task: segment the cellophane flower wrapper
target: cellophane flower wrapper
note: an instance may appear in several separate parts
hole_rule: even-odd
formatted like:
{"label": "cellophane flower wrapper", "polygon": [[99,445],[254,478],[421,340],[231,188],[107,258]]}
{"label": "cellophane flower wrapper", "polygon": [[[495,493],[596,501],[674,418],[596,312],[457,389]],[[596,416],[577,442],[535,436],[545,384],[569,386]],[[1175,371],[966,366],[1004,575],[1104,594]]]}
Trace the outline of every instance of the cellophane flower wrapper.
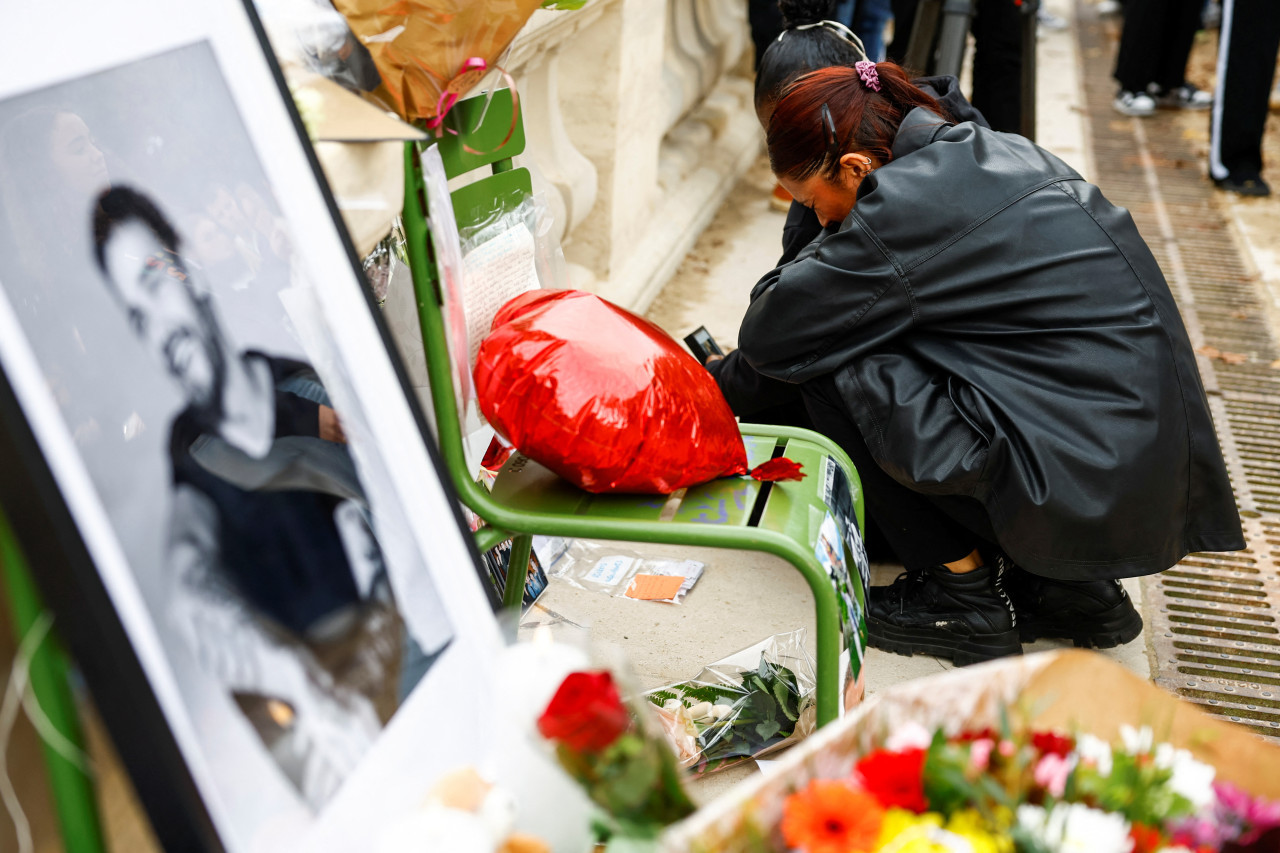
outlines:
{"label": "cellophane flower wrapper", "polygon": [[[407,121],[433,118],[448,104],[451,96],[460,97],[475,87],[502,55],[542,0],[334,0],[334,4],[371,56],[384,82],[373,94]],[[484,63],[483,67],[467,67],[476,57]]]}
{"label": "cellophane flower wrapper", "polygon": [[655,708],[683,766],[697,774],[715,772],[783,749],[807,737],[815,729],[816,711],[814,704],[815,680],[813,660],[804,648],[804,629],[775,636],[704,668],[695,678],[646,692],[645,696]]}
{"label": "cellophane flower wrapper", "polygon": [[496,313],[490,333],[481,344],[474,374],[480,407],[490,424],[521,452],[589,492],[664,494],[722,476],[748,473],[746,451],[735,418],[712,376],[659,327],[593,294],[571,290],[537,290],[513,298]]}
{"label": "cellophane flower wrapper", "polygon": [[[1280,811],[1280,750],[1244,729],[1208,715],[1097,653],[1063,650],[996,661],[909,682],[870,696],[855,712],[822,729],[780,757],[772,773],[742,783],[663,835],[658,848],[664,853],[760,853],[793,849],[805,850],[803,828],[834,827],[853,836],[881,831],[880,841],[900,831],[919,850],[1041,851],[1076,850],[1154,853],[1161,850],[1242,849],[1215,845],[1232,821],[1267,828],[1271,809]],[[850,792],[864,794],[877,787],[878,823],[869,827],[847,819]],[[1015,789],[1032,784],[1042,793],[1014,808],[992,806],[999,791]],[[1068,763],[1045,754],[1056,751],[1050,740],[1062,734],[1074,746]],[[1006,745],[1010,730],[1040,733],[1030,752],[1031,735]],[[926,759],[931,763],[913,776],[903,766]],[[968,849],[942,843],[956,834],[965,838]],[[1156,815],[1170,819],[1157,828],[1142,821]],[[1188,834],[1193,828],[1205,834],[1203,848]],[[859,766],[873,757],[895,766]],[[917,813],[925,794],[930,811]],[[816,821],[825,811],[832,819],[827,825]],[[993,819],[1008,830],[993,834]]]}

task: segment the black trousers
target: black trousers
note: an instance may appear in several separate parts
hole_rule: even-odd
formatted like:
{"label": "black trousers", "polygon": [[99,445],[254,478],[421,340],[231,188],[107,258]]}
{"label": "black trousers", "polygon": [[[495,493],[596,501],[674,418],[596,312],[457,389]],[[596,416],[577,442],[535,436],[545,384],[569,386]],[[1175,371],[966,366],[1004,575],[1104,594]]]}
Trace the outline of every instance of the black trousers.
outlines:
{"label": "black trousers", "polygon": [[[1021,12],[1013,0],[976,0],[971,29],[975,39],[972,103],[985,117],[992,128],[999,131],[1018,133],[1021,129],[1021,78],[1022,66],[1021,43]],[[894,38],[887,50],[887,57],[900,64],[906,53],[919,0],[891,0],[894,17]],[[932,69],[911,69],[921,73],[932,73]]]}
{"label": "black trousers", "polygon": [[844,449],[857,469],[862,485],[867,516],[867,549],[873,560],[881,559],[884,544],[910,570],[962,559],[976,547],[988,557],[996,538],[984,507],[975,499],[957,496],[930,496],[918,493],[897,482],[875,462],[856,424],[852,420],[830,376],[800,384],[787,383],[760,374],[748,365],[739,350],[709,368],[735,413],[745,423],[777,424],[807,428],[824,434]]}
{"label": "black trousers", "polygon": [[1223,0],[1216,91],[1211,123],[1210,172],[1214,179],[1259,177],[1262,169],[1262,143],[1277,57],[1280,52],[1280,7],[1275,0]]}
{"label": "black trousers", "polygon": [[849,416],[832,378],[826,377],[797,386],[814,430],[833,440],[847,453],[857,469],[862,484],[866,511],[907,569],[919,569],[961,559],[977,548],[987,557],[994,547],[995,536],[985,508],[977,500],[961,496],[937,496],[918,493],[896,481],[875,462],[857,426]]}
{"label": "black trousers", "polygon": [[1126,0],[1124,7],[1124,21],[1114,75],[1123,91],[1144,92],[1151,83],[1165,90],[1185,85],[1186,67],[1204,4],[1202,0]]}

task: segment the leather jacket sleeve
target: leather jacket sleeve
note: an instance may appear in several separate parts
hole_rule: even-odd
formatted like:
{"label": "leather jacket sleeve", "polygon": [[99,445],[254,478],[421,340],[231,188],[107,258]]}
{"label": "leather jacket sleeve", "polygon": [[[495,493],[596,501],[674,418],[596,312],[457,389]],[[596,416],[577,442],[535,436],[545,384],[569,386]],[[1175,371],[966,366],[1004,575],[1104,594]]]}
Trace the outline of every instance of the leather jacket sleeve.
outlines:
{"label": "leather jacket sleeve", "polygon": [[749,421],[753,415],[776,406],[795,402],[798,396],[795,385],[765,376],[755,370],[743,356],[741,350],[732,350],[721,360],[709,363],[707,368],[719,386],[735,416]]}
{"label": "leather jacket sleeve", "polygon": [[855,215],[842,231],[811,243],[791,263],[772,270],[756,285],[738,337],[742,354],[753,369],[768,377],[791,382],[802,382],[829,373],[861,354],[882,346],[912,327],[914,314],[908,286]]}

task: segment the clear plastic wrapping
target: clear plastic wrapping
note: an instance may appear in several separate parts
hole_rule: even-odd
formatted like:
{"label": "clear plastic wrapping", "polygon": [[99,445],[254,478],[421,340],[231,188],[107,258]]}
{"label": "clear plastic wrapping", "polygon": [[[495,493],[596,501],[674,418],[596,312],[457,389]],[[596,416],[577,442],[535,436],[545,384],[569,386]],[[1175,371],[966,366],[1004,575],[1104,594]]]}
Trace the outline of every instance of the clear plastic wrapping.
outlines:
{"label": "clear plastic wrapping", "polygon": [[[637,551],[621,547],[615,542],[603,543],[574,539],[548,569],[550,576],[577,588],[598,592],[617,597],[680,603],[702,575],[706,564],[693,560],[646,559]],[[683,578],[678,585],[668,578]]]}
{"label": "clear plastic wrapping", "polygon": [[329,79],[354,92],[369,92],[377,88],[382,81],[369,50],[357,39],[344,18],[327,0],[255,0],[255,5],[269,34],[273,49],[282,64],[304,68]]}
{"label": "clear plastic wrapping", "polygon": [[814,663],[804,647],[804,629],[779,634],[704,668],[695,678],[646,692],[645,696],[655,707],[683,766],[698,774],[718,771],[771,753],[802,740],[815,729],[816,720]]}

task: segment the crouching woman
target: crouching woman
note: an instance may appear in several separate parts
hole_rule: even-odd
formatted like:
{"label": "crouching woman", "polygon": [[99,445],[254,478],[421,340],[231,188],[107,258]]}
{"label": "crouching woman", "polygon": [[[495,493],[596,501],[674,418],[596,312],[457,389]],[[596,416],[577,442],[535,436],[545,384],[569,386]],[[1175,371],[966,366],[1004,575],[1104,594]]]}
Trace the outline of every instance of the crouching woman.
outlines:
{"label": "crouching woman", "polygon": [[842,444],[860,470],[867,508],[908,569],[893,585],[873,588],[869,624],[872,644],[893,652],[939,654],[962,663],[1020,652],[1019,638],[1066,637],[1080,645],[1113,646],[1138,636],[1142,622],[1117,579],[1160,572],[1190,552],[1244,548],[1240,523],[1186,330],[1162,273],[1129,216],[1063,162],[1025,139],[950,119],[944,108],[890,63],[863,62],[809,73],[786,87],[767,125],[771,169],[798,201],[814,210],[825,230],[795,258],[757,283],[739,337],[742,358],[764,378],[796,384],[815,428]]}

